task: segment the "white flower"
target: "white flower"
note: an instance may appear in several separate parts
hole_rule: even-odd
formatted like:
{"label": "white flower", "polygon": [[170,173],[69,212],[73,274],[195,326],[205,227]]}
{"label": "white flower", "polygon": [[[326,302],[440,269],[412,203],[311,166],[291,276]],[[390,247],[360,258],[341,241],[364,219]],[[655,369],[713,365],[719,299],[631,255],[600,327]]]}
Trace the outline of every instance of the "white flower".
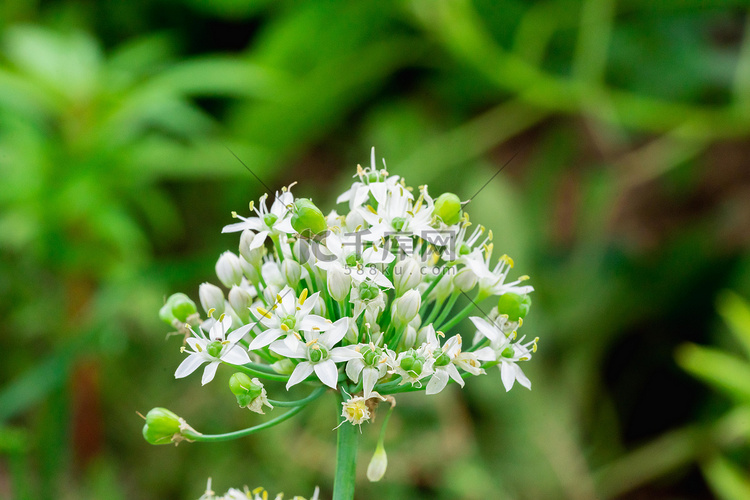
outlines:
{"label": "white flower", "polygon": [[268,197],[267,193],[261,196],[259,205],[260,209],[255,208],[253,203],[249,204],[251,208],[258,216],[245,218],[233,212],[233,217],[241,219],[242,222],[227,225],[222,229],[222,233],[243,231],[249,229],[257,232],[245,251],[251,251],[262,246],[269,235],[288,234],[296,233],[291,224],[291,211],[288,207],[293,204],[294,198],[290,191],[285,188],[281,193],[276,192],[276,196],[270,210],[267,209],[266,202]]}
{"label": "white flower", "polygon": [[336,389],[338,374],[336,363],[347,361],[356,357],[361,357],[361,354],[351,347],[333,347],[342,340],[347,331],[349,318],[342,318],[336,322],[330,330],[322,333],[317,330],[308,331],[304,332],[304,342],[293,337],[291,342],[277,341],[270,345],[270,349],[280,355],[290,358],[306,359],[296,366],[287,383],[287,389],[303,381],[314,372],[321,382],[330,387]]}
{"label": "white flower", "polygon": [[346,366],[346,373],[355,384],[359,382],[359,377],[362,373],[363,393],[365,399],[369,399],[374,394],[373,389],[378,380],[386,375],[388,366],[386,362],[388,357],[385,352],[374,344],[359,344],[355,348],[362,356],[351,359]]}
{"label": "white flower", "polygon": [[521,295],[528,294],[534,290],[532,286],[518,286],[529,277],[523,276],[517,280],[510,283],[504,283],[507,274],[514,264],[512,259],[506,255],[501,256],[494,267],[490,267],[490,261],[493,249],[493,243],[485,244],[482,249],[477,248],[467,255],[462,255],[458,261],[464,263],[468,269],[475,274],[478,280],[479,292],[485,296],[492,295],[501,295],[508,292],[512,292]]}
{"label": "white flower", "polygon": [[308,298],[308,292],[305,288],[297,299],[294,289],[286,287],[277,294],[273,305],[269,311],[261,307],[256,307],[257,315],[262,325],[267,328],[251,341],[248,350],[256,350],[270,344],[282,336],[287,336],[293,333],[308,330],[327,330],[332,326],[330,322],[321,316],[310,314],[319,298],[319,291]]}
{"label": "white flower", "polygon": [[388,191],[383,201],[378,203],[377,210],[370,206],[365,209],[360,209],[362,216],[370,226],[369,234],[364,238],[371,241],[378,240],[386,236],[395,234],[421,236],[427,237],[435,231],[431,225],[433,206],[432,198],[428,195],[425,185],[416,203],[412,195],[403,186],[397,185]]}
{"label": "white flower", "polygon": [[511,336],[507,336],[496,326],[479,317],[469,317],[480,332],[490,340],[490,345],[475,352],[477,359],[484,361],[497,361],[501,374],[501,378],[506,391],[510,391],[516,381],[526,388],[531,389],[531,383],[517,364],[518,361],[526,361],[531,359],[532,352],[536,352],[537,338],[526,344],[522,344],[523,338],[514,343],[515,331]]}
{"label": "white flower", "polygon": [[340,236],[332,232],[326,236],[325,247],[331,254],[322,257],[316,262],[316,266],[328,272],[334,269],[351,276],[352,280],[358,283],[362,283],[366,280],[371,281],[384,288],[393,288],[392,284],[375,265],[382,264],[389,264],[396,257],[385,248],[380,248],[365,242],[364,233],[348,233]]}
{"label": "white flower", "polygon": [[378,286],[373,283],[367,282],[363,282],[357,287],[353,287],[351,291],[350,302],[354,305],[353,318],[356,320],[364,310],[365,314],[365,322],[373,325],[377,323],[377,317],[385,308],[385,301],[383,292]]}
{"label": "white flower", "polygon": [[442,332],[436,333],[431,324],[426,328],[427,344],[431,350],[432,355],[435,361],[432,365],[434,372],[426,388],[426,394],[430,395],[439,393],[445,388],[450,377],[463,388],[464,381],[457,368],[461,368],[475,375],[483,374],[484,372],[479,365],[478,359],[474,353],[462,353],[461,348],[462,340],[460,335],[456,335],[447,340],[441,348],[438,335],[443,336]]}
{"label": "white flower", "polygon": [[371,167],[363,169],[359,165],[355,177],[359,177],[360,181],[352,183],[351,188],[337,198],[337,203],[349,202],[349,208],[353,211],[367,201],[371,193],[378,203],[385,199],[386,193],[397,185],[399,180],[399,176],[389,176],[386,169],[379,170],[376,167],[374,146],[371,151]]}
{"label": "white flower", "polygon": [[201,383],[205,385],[213,379],[219,364],[223,362],[236,365],[242,365],[250,362],[249,357],[244,349],[236,344],[250,329],[252,325],[245,325],[233,331],[227,337],[227,332],[231,328],[232,320],[230,316],[224,315],[211,327],[208,338],[200,336],[194,336],[187,339],[187,343],[192,350],[187,358],[180,364],[175,373],[175,378],[182,378],[192,373],[205,362],[209,363],[204,370]]}
{"label": "white flower", "polygon": [[410,349],[397,354],[393,351],[387,350],[388,355],[387,362],[391,368],[391,372],[401,377],[401,381],[399,385],[410,383],[418,387],[422,387],[420,380],[432,374],[434,360],[428,345],[424,344],[418,349]]}

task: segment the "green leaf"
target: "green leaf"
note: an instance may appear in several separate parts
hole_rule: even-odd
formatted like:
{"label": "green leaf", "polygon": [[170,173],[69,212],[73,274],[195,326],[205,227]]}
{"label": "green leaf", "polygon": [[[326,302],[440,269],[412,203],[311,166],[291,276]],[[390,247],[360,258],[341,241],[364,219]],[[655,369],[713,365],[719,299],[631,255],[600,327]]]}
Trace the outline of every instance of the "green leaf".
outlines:
{"label": "green leaf", "polygon": [[717,308],[719,313],[725,321],[736,338],[740,342],[748,357],[750,357],[750,305],[740,296],[730,291],[722,292],[717,301]]}
{"label": "green leaf", "polygon": [[724,500],[733,500],[750,498],[750,478],[746,472],[719,454],[710,459],[705,461],[701,464],[701,468],[710,487],[719,499]]}
{"label": "green leaf", "polygon": [[694,376],[720,390],[727,392],[732,396],[744,401],[750,401],[750,363],[714,348],[700,346],[690,343],[686,343],[679,347],[676,353],[676,358],[679,365]]}

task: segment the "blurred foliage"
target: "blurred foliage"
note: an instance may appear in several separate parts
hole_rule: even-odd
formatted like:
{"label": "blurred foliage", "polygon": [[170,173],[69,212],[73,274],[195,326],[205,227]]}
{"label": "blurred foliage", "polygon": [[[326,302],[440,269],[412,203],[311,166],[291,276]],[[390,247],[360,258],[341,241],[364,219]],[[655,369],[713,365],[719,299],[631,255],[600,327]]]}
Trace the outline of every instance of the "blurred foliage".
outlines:
{"label": "blurred foliage", "polygon": [[[328,497],[333,467],[333,398],[324,398],[296,421],[243,441],[217,445],[152,448],[142,441],[136,411],[166,404],[198,428],[219,432],[247,426],[251,417],[236,408],[222,373],[210,387],[171,378],[180,358],[177,338],[166,341],[156,317],[163,296],[178,290],[195,290],[209,275],[220,252],[237,242],[218,233],[230,215],[266,190],[230,153],[235,152],[271,189],[299,180],[295,193],[328,207],[374,144],[394,174],[469,198],[501,248],[532,276],[536,291],[527,329],[542,338],[530,392],[501,393],[498,375],[471,382],[463,393],[448,392],[427,400],[402,396],[385,440],[391,466],[381,483],[359,482],[358,498],[743,498],[747,493],[748,365],[716,331],[713,301],[726,287],[750,297],[750,175],[746,163],[750,125],[750,40],[745,2],[721,0],[551,0],[534,2],[473,0],[331,1],[173,0],[102,2],[5,0],[0,8],[0,335],[0,498],[198,498],[210,474],[217,490],[244,483],[304,495],[317,483]],[[747,351],[746,310],[735,296],[722,295],[719,311],[737,333],[737,346]],[[673,350],[687,341],[720,346],[711,349],[691,344],[678,350],[681,365],[730,396],[731,404],[686,376],[673,360]],[[360,464],[366,464],[377,437],[377,427],[363,429]]]}

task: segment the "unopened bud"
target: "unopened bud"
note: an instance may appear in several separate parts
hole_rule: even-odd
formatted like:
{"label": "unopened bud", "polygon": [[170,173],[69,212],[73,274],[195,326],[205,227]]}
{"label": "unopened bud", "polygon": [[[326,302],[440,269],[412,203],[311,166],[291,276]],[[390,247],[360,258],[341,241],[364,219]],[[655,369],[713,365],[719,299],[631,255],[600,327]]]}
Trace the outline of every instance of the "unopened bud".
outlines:
{"label": "unopened bud", "polygon": [[276,373],[284,375],[289,375],[295,370],[295,365],[289,358],[285,358],[271,364],[272,368]]}
{"label": "unopened bud", "polygon": [[377,446],[374,454],[367,468],[367,477],[372,482],[377,482],[383,477],[386,471],[388,463],[387,456],[382,441],[380,441]]}
{"label": "unopened bud", "polygon": [[169,444],[173,442],[176,444],[188,438],[183,436],[182,432],[186,430],[193,430],[185,421],[174,413],[167,409],[157,407],[149,411],[145,418],[146,422],[142,431],[143,436],[148,443],[155,445]]}
{"label": "unopened bud", "polygon": [[199,288],[199,296],[202,307],[206,313],[213,309],[213,318],[218,319],[225,310],[224,296],[222,290],[218,287],[210,283],[202,283]]}
{"label": "unopened bud", "polygon": [[413,289],[407,291],[400,297],[394,300],[392,307],[394,312],[394,318],[398,320],[401,324],[406,324],[416,317],[419,311],[421,304],[421,296],[419,292]]}
{"label": "unopened bud", "polygon": [[453,277],[453,283],[456,288],[462,292],[468,292],[473,289],[477,282],[477,277],[475,273],[469,268],[465,267],[458,271]]}
{"label": "unopened bud", "polygon": [[339,302],[344,301],[348,295],[351,289],[352,279],[350,275],[346,273],[336,266],[332,266],[328,271],[327,276],[327,284],[330,296]]}
{"label": "unopened bud", "polygon": [[251,284],[257,285],[260,281],[260,275],[257,268],[247,261],[244,257],[240,257],[240,262],[242,270],[244,275]]}
{"label": "unopened bud", "polygon": [[281,264],[281,273],[285,280],[288,285],[294,288],[299,284],[301,277],[302,269],[299,263],[291,259],[285,259]]}
{"label": "unopened bud", "polygon": [[267,400],[266,392],[262,383],[256,378],[251,379],[249,376],[241,372],[237,372],[230,377],[229,384],[230,390],[235,396],[240,407],[245,407],[257,413],[264,414],[263,409],[263,404],[272,408],[274,407]]}
{"label": "unopened bud", "polygon": [[252,245],[256,235],[253,231],[247,229],[242,232],[240,239],[239,253],[246,261],[256,268],[260,267],[262,263],[262,259],[264,251],[264,247],[262,244],[258,245],[256,241],[256,246]]}
{"label": "unopened bud", "polygon": [[417,336],[417,329],[410,325],[406,329],[405,334],[402,340],[402,345],[403,349],[414,348]]}
{"label": "unopened bud", "polygon": [[517,321],[523,318],[528,314],[531,304],[531,300],[528,294],[521,295],[509,292],[500,296],[498,300],[498,312],[501,314],[507,314],[509,321]]}
{"label": "unopened bud", "polygon": [[175,293],[169,297],[159,312],[159,317],[168,324],[173,326],[175,321],[182,323],[186,323],[188,317],[196,313],[197,312],[196,305],[188,296],[182,293]]}
{"label": "unopened bud", "polygon": [[460,220],[461,214],[461,201],[459,197],[452,193],[444,193],[435,200],[433,213],[441,219],[445,224],[450,225],[456,224]]}
{"label": "unopened bud", "polygon": [[328,230],[328,226],[325,217],[318,207],[310,200],[305,198],[298,198],[294,203],[293,214],[291,220],[292,227],[303,236],[310,237]]}
{"label": "unopened bud", "polygon": [[230,251],[225,251],[220,257],[217,262],[215,267],[216,273],[219,279],[225,287],[230,288],[234,285],[239,285],[242,279],[243,273],[240,262],[239,257]]}
{"label": "unopened bud", "polygon": [[416,288],[420,284],[422,277],[420,271],[420,265],[414,258],[405,258],[394,265],[393,274],[393,281],[397,295],[402,295],[405,291]]}
{"label": "unopened bud", "polygon": [[252,304],[252,297],[248,291],[236,285],[233,286],[228,295],[228,302],[238,317],[245,325],[250,321],[249,308]]}

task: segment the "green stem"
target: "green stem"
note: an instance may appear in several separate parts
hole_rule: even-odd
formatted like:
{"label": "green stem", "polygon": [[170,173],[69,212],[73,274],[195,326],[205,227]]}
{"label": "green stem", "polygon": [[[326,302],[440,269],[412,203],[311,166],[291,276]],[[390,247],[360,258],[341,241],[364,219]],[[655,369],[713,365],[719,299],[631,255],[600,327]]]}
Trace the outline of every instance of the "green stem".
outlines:
{"label": "green stem", "polygon": [[289,376],[275,373],[269,373],[265,371],[262,371],[247,365],[233,365],[228,363],[224,363],[235,368],[249,375],[271,380],[285,382],[289,381]]}
{"label": "green stem", "polygon": [[279,424],[295,415],[303,410],[305,405],[296,407],[280,416],[259,425],[241,430],[223,434],[208,435],[199,433],[197,431],[187,430],[182,431],[182,435],[191,440],[201,442],[215,442],[233,440],[252,434]]}
{"label": "green stem", "polygon": [[316,399],[326,392],[327,386],[321,386],[305,398],[293,401],[281,401],[268,399],[269,403],[274,406],[285,407],[290,407],[303,406],[308,404]]}
{"label": "green stem", "polygon": [[[333,500],[352,500],[354,496],[356,473],[356,464],[358,441],[358,427],[349,423],[341,416],[337,433],[337,456],[333,495]],[[343,402],[344,394],[340,394],[339,402]]]}
{"label": "green stem", "polygon": [[471,312],[474,307],[474,303],[478,301],[476,299],[471,302],[463,309],[456,315],[444,325],[441,326],[442,331],[446,332],[465,318]]}
{"label": "green stem", "polygon": [[458,298],[460,292],[454,292],[443,309],[443,310],[436,320],[435,319],[434,326],[436,331],[440,329],[440,325],[444,322],[446,318],[450,313],[454,305]]}

